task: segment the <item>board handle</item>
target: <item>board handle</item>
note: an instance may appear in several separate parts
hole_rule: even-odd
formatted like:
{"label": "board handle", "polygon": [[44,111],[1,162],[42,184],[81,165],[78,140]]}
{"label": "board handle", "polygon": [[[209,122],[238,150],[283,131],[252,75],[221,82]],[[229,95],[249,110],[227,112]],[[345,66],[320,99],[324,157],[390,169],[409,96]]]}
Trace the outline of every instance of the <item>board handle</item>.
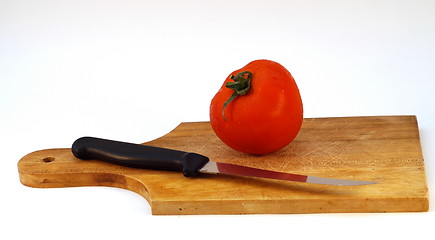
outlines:
{"label": "board handle", "polygon": [[73,144],[71,149],[74,156],[83,160],[99,160],[119,165],[135,168],[158,170],[177,171],[182,172],[184,176],[189,177],[197,176],[199,170],[209,161],[209,158],[199,154],[145,145],[117,141],[92,137],[83,137],[76,140]]}

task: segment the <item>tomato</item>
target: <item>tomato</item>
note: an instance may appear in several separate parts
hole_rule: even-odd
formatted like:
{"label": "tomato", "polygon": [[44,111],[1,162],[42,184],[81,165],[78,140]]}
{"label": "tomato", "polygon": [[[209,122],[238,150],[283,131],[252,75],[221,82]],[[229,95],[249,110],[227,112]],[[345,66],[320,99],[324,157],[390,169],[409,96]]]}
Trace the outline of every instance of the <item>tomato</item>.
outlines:
{"label": "tomato", "polygon": [[294,79],[289,71],[284,67],[278,63],[268,60],[256,60],[249,63],[242,68],[231,73],[226,79],[224,83],[212,100],[210,106],[210,122],[213,129],[217,136],[228,146],[238,151],[253,154],[265,154],[273,152],[287,146],[296,136],[301,128],[303,117],[303,108],[302,101],[299,90]]}

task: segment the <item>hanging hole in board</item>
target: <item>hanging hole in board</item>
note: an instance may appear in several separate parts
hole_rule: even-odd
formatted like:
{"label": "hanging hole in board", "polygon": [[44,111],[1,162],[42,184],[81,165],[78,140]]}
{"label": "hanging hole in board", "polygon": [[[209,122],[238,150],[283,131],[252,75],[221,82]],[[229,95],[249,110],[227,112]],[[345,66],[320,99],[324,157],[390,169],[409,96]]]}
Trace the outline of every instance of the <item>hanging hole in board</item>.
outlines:
{"label": "hanging hole in board", "polygon": [[54,161],[56,159],[53,157],[46,157],[41,160],[45,163],[49,163]]}

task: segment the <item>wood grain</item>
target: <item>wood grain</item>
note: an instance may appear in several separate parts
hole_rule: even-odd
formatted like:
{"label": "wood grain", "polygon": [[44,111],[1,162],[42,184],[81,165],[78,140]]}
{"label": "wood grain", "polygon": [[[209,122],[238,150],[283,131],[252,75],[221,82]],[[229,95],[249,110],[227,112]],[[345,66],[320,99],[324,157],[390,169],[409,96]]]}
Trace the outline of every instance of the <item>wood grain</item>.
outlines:
{"label": "wood grain", "polygon": [[203,154],[218,162],[224,162],[265,169],[324,177],[341,178],[380,182],[376,184],[359,186],[333,186],[242,177],[204,174],[197,178],[185,178],[180,173],[127,168],[98,161],[82,161],[72,155],[69,148],[41,150],[26,155],[18,163],[20,179],[24,185],[41,188],[87,186],[107,186],[128,189],[141,195],[149,202],[153,214],[237,214],[312,213],[369,212],[419,212],[428,210],[428,192],[416,116],[375,116],[370,117],[316,118],[304,119],[301,131],[295,140],[285,148],[271,154],[260,156],[246,154],[235,151],[223,144],[214,134],[208,122],[182,123],[167,135],[146,144]]}

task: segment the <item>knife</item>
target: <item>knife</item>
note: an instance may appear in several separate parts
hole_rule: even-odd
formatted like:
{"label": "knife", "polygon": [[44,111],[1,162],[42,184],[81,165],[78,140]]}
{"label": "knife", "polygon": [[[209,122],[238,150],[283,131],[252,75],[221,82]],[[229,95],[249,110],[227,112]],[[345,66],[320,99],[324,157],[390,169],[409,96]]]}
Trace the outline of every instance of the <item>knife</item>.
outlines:
{"label": "knife", "polygon": [[373,184],[377,182],[369,181],[360,181],[301,175],[283,172],[279,172],[231,164],[210,161],[208,157],[199,154],[152,146],[110,140],[91,137],[83,137],[76,140],[73,144],[71,149],[74,157],[84,160],[99,160],[127,167],[157,170],[177,171],[182,172],[185,177],[195,177],[201,172],[208,173],[233,175],[274,179],[301,182],[332,185],[347,186]]}

